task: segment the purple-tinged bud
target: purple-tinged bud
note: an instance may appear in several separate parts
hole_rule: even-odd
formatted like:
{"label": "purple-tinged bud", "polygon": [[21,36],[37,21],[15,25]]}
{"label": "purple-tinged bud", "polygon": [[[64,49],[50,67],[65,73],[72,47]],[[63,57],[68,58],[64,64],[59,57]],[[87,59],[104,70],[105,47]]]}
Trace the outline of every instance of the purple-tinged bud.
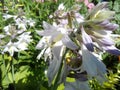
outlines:
{"label": "purple-tinged bud", "polygon": [[108,20],[105,20],[99,24],[102,26],[108,24],[110,22]]}
{"label": "purple-tinged bud", "polygon": [[95,24],[97,24],[103,28],[103,29],[112,31],[116,30],[119,26],[118,24],[111,23],[107,20],[104,21],[100,23],[101,22],[97,23]]}

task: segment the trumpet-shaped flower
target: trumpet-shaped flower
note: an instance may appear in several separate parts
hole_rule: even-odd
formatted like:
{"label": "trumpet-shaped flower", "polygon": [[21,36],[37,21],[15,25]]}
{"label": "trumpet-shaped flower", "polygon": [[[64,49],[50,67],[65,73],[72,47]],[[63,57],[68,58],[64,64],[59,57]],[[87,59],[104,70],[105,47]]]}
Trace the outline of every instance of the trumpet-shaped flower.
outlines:
{"label": "trumpet-shaped flower", "polygon": [[[94,43],[94,42],[98,44],[99,47],[98,47],[100,50],[104,50],[112,54],[119,55],[120,55],[120,51],[114,46],[114,43],[112,39],[111,40],[111,35],[112,31],[116,30],[118,27],[118,25],[116,24],[111,23],[109,19],[113,17],[114,13],[113,11],[109,11],[106,9],[105,9],[107,5],[107,3],[105,2],[101,4],[98,4],[90,13],[88,22],[86,22],[86,19],[84,24],[82,28],[81,26],[80,28],[82,35],[82,40],[85,45],[87,48],[89,50],[93,52],[94,50],[93,46],[94,47],[95,46],[97,47]],[[103,15],[103,13],[109,14],[107,15]],[[100,12],[103,11],[105,12]]]}
{"label": "trumpet-shaped flower", "polygon": [[[76,27],[72,24],[75,23],[77,24],[83,22],[84,19],[82,15],[79,13],[77,12],[80,10],[81,6],[76,4],[77,5],[73,5],[70,9],[71,10],[66,10],[65,6],[63,4],[63,3],[59,5],[58,10],[55,11],[54,16],[55,17],[57,18],[57,22],[64,27],[70,28],[70,30],[72,26],[74,28]],[[72,22],[70,21],[73,20]]]}
{"label": "trumpet-shaped flower", "polygon": [[67,46],[66,47],[71,49],[74,50],[78,48],[76,44],[69,38],[69,31],[67,29],[57,26],[56,27],[49,24],[45,22],[43,22],[43,26],[45,30],[43,31],[38,31],[38,34],[42,36],[50,36],[51,42],[54,43],[59,42],[57,41],[62,41],[63,45]]}
{"label": "trumpet-shaped flower", "polygon": [[[63,57],[63,52],[65,48],[65,47],[69,48],[73,50],[75,50],[79,47],[69,38],[69,32],[71,32],[66,29],[59,26],[53,26],[45,22],[43,22],[43,25],[44,31],[37,31],[37,32],[40,36],[44,36],[43,37],[37,45],[36,48],[38,49],[42,49],[41,53],[38,56],[39,59],[43,54],[45,59],[48,58],[49,58],[50,66],[49,65],[47,74],[49,81],[50,86],[51,84],[51,83],[55,76],[60,66],[62,55]],[[55,72],[50,72],[53,71]]]}

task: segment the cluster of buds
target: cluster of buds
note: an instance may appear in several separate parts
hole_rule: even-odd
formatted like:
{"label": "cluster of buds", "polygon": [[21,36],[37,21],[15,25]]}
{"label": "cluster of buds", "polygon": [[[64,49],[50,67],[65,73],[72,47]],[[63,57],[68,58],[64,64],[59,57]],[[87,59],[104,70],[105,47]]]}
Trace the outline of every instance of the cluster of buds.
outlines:
{"label": "cluster of buds", "polygon": [[[100,53],[105,51],[115,55],[120,55],[120,50],[118,50],[115,46],[115,44],[111,37],[112,35],[112,31],[116,30],[118,27],[118,25],[111,22],[115,13],[107,8],[108,3],[106,2],[102,2],[104,3],[100,3],[93,8],[86,16],[82,16],[78,11],[82,8],[78,5],[75,5],[69,9],[66,9],[63,4],[60,4],[57,11],[50,17],[54,19],[53,25],[50,24],[44,21],[43,24],[43,29],[45,29],[41,31],[37,29],[37,33],[41,36],[43,36],[37,45],[36,48],[41,50],[41,51],[37,58],[40,59],[42,55],[43,57],[44,55],[45,61],[49,61],[49,65],[47,73],[49,85],[51,85],[55,77],[59,75],[60,77],[58,83],[64,82],[65,88],[65,90],[75,90],[82,89],[89,90],[89,88],[88,81],[92,79],[93,78],[95,78],[101,83],[106,80],[105,75],[107,70],[106,67],[99,57]],[[75,79],[75,81],[74,82],[70,82],[66,81],[67,76]],[[57,72],[61,69],[61,73]]]}

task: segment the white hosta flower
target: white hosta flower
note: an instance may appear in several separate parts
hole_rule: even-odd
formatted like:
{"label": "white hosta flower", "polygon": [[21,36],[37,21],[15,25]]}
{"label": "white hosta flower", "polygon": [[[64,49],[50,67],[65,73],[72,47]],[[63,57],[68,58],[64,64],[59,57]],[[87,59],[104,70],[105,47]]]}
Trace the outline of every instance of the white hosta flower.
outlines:
{"label": "white hosta flower", "polygon": [[55,17],[64,18],[67,14],[66,10],[65,12],[66,9],[64,5],[63,4],[63,3],[59,5],[57,10],[55,11],[54,15]]}
{"label": "white hosta flower", "polygon": [[15,26],[13,26],[9,24],[9,25],[4,27],[4,28],[6,35],[11,35],[9,36],[16,34],[16,30]]}
{"label": "white hosta flower", "polygon": [[65,8],[62,2],[58,7],[58,10],[64,10]]}
{"label": "white hosta flower", "polygon": [[24,32],[24,33],[17,37],[18,41],[17,43],[16,41],[17,47],[19,50],[27,50],[29,48],[27,48],[29,43],[33,40],[30,38],[33,36],[30,36],[30,32]]}
{"label": "white hosta flower", "polygon": [[6,14],[3,14],[3,16],[5,20],[16,17],[16,16],[8,14],[4,13]]}
{"label": "white hosta flower", "polygon": [[14,38],[16,38],[14,37],[18,34],[20,34],[24,31],[20,30],[18,30],[17,31],[16,26],[9,24],[9,25],[4,27],[5,34],[10,36]]}
{"label": "white hosta flower", "polygon": [[42,49],[38,56],[37,55],[37,59],[40,59],[44,54],[45,62],[48,57],[51,58],[52,57],[51,54],[52,56],[51,52],[51,48],[50,43],[51,45],[50,41],[50,37],[48,36],[49,37],[43,36],[45,37],[42,37],[36,46],[36,49]]}
{"label": "white hosta flower", "polygon": [[32,27],[35,25],[35,21],[30,18],[30,19],[27,20],[28,26],[29,24],[31,28]]}
{"label": "white hosta flower", "polygon": [[42,49],[42,50],[38,56],[36,57],[39,59],[42,57],[40,56],[44,56],[45,62],[49,57],[50,67],[49,65],[47,73],[49,85],[51,85],[52,82],[56,74],[57,73],[60,66],[62,56],[65,48],[62,43],[61,41],[57,42],[51,47],[50,46],[50,42],[49,44],[50,38],[51,37],[46,37],[44,36],[39,42],[36,47],[38,49]]}
{"label": "white hosta flower", "polygon": [[17,47],[19,50],[19,51],[23,50],[27,50],[28,49],[27,46],[28,48],[28,43],[27,43],[24,41],[20,41],[22,40],[19,41],[16,43]]}
{"label": "white hosta flower", "polygon": [[21,19],[22,18],[19,18],[15,19],[16,24],[18,27],[18,28],[23,30],[26,31],[27,25],[27,20],[23,18]]}
{"label": "white hosta flower", "polygon": [[68,35],[70,34],[68,33],[67,29],[59,27],[56,27],[51,25],[46,22],[43,22],[43,26],[45,30],[43,31],[37,31],[38,34],[42,36],[50,36],[51,38],[51,42],[55,43],[59,41],[61,41],[63,44],[64,45],[69,48],[73,50],[77,49],[78,48],[74,42],[70,39]]}
{"label": "white hosta flower", "polygon": [[49,24],[45,22],[43,22],[43,28],[46,30],[42,31],[37,31],[38,34],[42,36],[43,36],[43,37],[37,45],[36,48],[38,49],[42,49],[41,53],[39,54],[37,58],[40,58],[43,54],[45,59],[48,58],[49,58],[50,62],[50,66],[48,67],[48,71],[47,73],[49,85],[51,85],[52,82],[55,76],[58,71],[60,66],[61,60],[62,57],[64,52],[65,46],[73,50],[77,49],[78,48],[74,42],[71,42],[73,41],[69,38],[67,29],[56,26],[56,27]]}
{"label": "white hosta flower", "polygon": [[14,54],[14,52],[18,52],[17,45],[14,43],[10,41],[7,45],[5,45],[2,53],[9,52],[10,56],[13,56]]}
{"label": "white hosta flower", "polygon": [[[44,31],[37,31],[37,32],[40,36],[42,33],[43,37],[39,42],[36,47],[36,49],[40,49],[42,50],[38,56],[37,57],[39,60],[43,54],[45,61],[47,60],[45,59],[49,59],[50,65],[48,68],[48,72],[47,73],[49,85],[51,85],[52,82],[55,76],[58,71],[59,67],[60,67],[61,59],[63,55],[65,47],[63,44],[62,40],[61,39],[63,35],[61,34],[66,32],[62,31],[60,31],[61,29],[60,27],[57,32],[56,30],[55,32],[56,28],[46,23],[44,23],[44,26],[45,32]],[[46,30],[48,31],[46,34]],[[45,33],[45,36],[43,34]],[[50,30],[47,29],[52,29]],[[64,30],[63,28],[62,30]]]}
{"label": "white hosta flower", "polygon": [[[50,44],[50,37],[49,36],[46,36],[42,37],[36,46],[36,49],[42,49],[50,46],[51,42]],[[39,33],[38,31],[37,33]]]}
{"label": "white hosta flower", "polygon": [[32,35],[31,37],[30,32],[25,32],[23,33],[16,38],[20,41],[23,41],[27,43],[29,43],[33,40],[31,39]]}

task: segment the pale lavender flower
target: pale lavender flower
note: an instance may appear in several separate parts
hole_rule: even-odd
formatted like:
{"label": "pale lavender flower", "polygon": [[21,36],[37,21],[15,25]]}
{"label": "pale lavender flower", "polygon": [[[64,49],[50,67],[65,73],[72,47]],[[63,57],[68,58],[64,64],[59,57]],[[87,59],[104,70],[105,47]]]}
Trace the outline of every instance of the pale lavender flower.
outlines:
{"label": "pale lavender flower", "polygon": [[[63,25],[63,27],[70,27],[71,28],[69,25],[71,24],[72,28],[76,28],[74,25],[76,24],[76,25],[84,21],[84,19],[82,15],[78,12],[80,9],[81,8],[79,4],[78,6],[77,4],[72,6],[70,9],[71,10],[67,10],[63,4],[60,4],[58,8],[59,9],[55,11],[54,16],[56,20],[57,18],[57,23],[58,21],[60,25]],[[62,9],[61,6],[64,6]],[[71,21],[72,19],[72,23]]]}
{"label": "pale lavender flower", "polygon": [[[111,35],[112,31],[116,30],[118,27],[118,25],[113,23],[111,23],[109,19],[113,17],[114,13],[113,11],[109,11],[106,9],[105,9],[107,5],[107,3],[103,3],[98,5],[93,9],[95,11],[91,11],[91,14],[90,12],[88,23],[86,19],[85,22],[80,28],[82,36],[82,40],[85,45],[87,48],[89,50],[93,52],[94,50],[94,46],[98,47],[97,46],[93,43],[97,43],[99,47],[98,46],[99,49],[104,51],[104,50],[112,54],[119,55],[120,55],[120,50],[118,50],[115,46],[115,44],[111,38]],[[104,16],[102,13],[105,13],[108,14]],[[104,12],[101,12],[102,11]]]}
{"label": "pale lavender flower", "polygon": [[77,49],[78,48],[74,42],[69,38],[69,31],[65,28],[57,26],[56,27],[49,24],[45,22],[43,22],[43,26],[45,30],[43,31],[37,31],[39,35],[44,36],[48,36],[52,37],[50,38],[52,43],[57,43],[55,42],[61,41],[63,44],[64,45],[69,48],[73,50]]}
{"label": "pale lavender flower", "polygon": [[[50,67],[49,65],[47,75],[48,77],[49,84],[50,86],[60,66],[62,55],[63,57],[64,50],[66,47],[71,49],[74,50],[75,50],[79,47],[69,38],[69,34],[70,30],[69,32],[66,28],[58,26],[59,25],[54,26],[49,24],[45,22],[43,22],[43,26],[44,30],[42,31],[38,31],[37,29],[37,33],[41,36],[43,36],[43,37],[37,45],[36,48],[38,49],[42,49],[42,50],[38,57],[39,59],[43,54],[46,61],[46,57],[47,58],[49,59]],[[48,50],[49,52],[49,53],[47,52]],[[52,71],[54,72],[51,72]]]}

